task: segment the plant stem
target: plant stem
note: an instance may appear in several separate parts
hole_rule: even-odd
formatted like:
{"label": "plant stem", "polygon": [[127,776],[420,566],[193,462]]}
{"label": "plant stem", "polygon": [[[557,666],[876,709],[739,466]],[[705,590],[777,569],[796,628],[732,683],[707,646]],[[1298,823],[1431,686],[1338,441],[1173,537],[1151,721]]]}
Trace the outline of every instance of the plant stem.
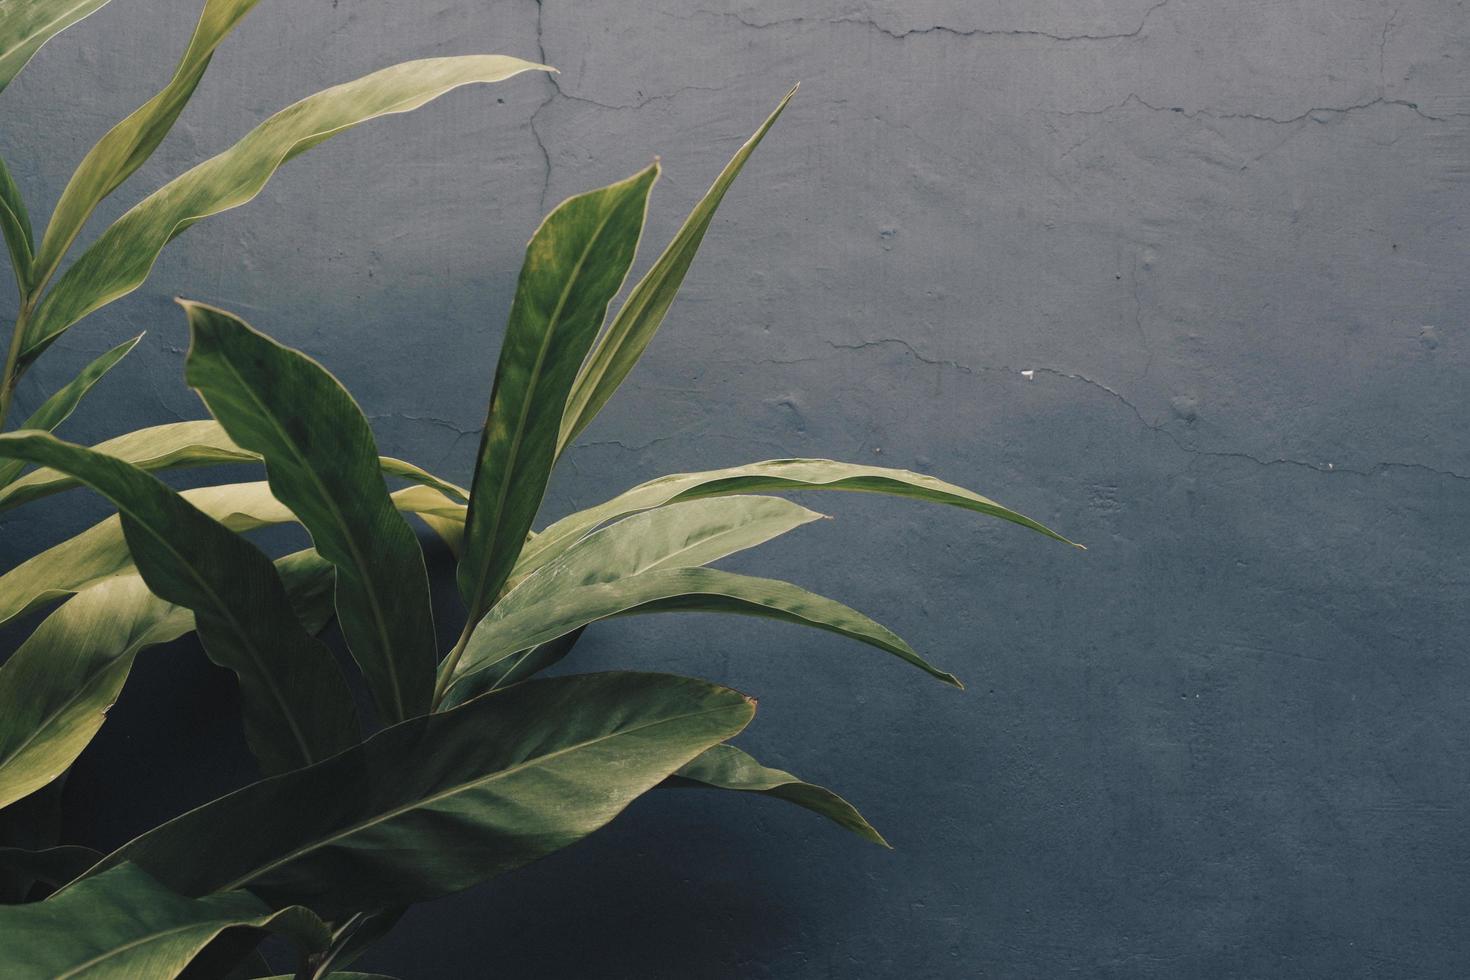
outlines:
{"label": "plant stem", "polygon": [[34,303],[34,296],[24,297],[16,318],[3,372],[0,376],[0,431],[3,431],[19,376],[17,368]]}
{"label": "plant stem", "polygon": [[437,709],[453,679],[454,673],[476,625],[475,619],[471,618],[466,623],[457,642],[443,662],[436,684],[431,705],[431,712]]}

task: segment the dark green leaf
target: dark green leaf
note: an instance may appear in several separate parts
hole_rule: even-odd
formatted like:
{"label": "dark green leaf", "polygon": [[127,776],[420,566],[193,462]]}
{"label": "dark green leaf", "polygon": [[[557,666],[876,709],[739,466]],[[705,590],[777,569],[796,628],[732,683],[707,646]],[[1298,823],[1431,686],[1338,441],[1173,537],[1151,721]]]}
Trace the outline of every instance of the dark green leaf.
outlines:
{"label": "dark green leaf", "polygon": [[759,793],[781,799],[819,814],[871,842],[889,847],[887,842],[850,803],[828,789],[802,781],[788,772],[763,766],[748,754],[730,745],[718,745],[709,749],[674,774],[664,785],[673,787],[690,786]]}
{"label": "dark green leaf", "polygon": [[614,393],[647,348],[673,302],[718,207],[746,161],[798,90],[794,86],[757,130],[737,152],[687,218],[666,250],[637,284],[607,330],[597,342],[580,371],[568,401],[559,434],[558,453],[589,424]]}
{"label": "dark green leaf", "polygon": [[411,111],[455,88],[471,83],[500,81],[524,71],[546,67],[517,59],[499,56],[465,56],[406,62],[316,93],[270,117],[232,147],[173,180],[128,211],[92,244],[49,291],[30,324],[23,359],[32,358],[69,326],[92,311],[136,289],[146,279],[159,253],[171,239],[202,219],[253,200],[280,165],[337,134],[378,116]]}
{"label": "dark green leaf", "polygon": [[196,899],[180,897],[131,864],[122,864],[76,883],[44,902],[0,908],[0,935],[5,936],[4,965],[7,976],[117,980],[176,977],[208,943],[227,929],[243,927],[287,934],[310,951],[324,947],[330,936],[324,924],[308,910],[298,907],[273,912],[254,895],[239,891]]}
{"label": "dark green leaf", "polygon": [[330,919],[441,896],[502,874],[579,840],[607,823],[636,798],[703,751],[742,730],[754,714],[755,703],[737,692],[693,679],[653,674],[613,673],[530,681],[444,712],[404,721],[333,759],[251,785],[152,830],[108,857],[101,867],[132,861],[186,895],[245,888],[277,906],[305,903]]}
{"label": "dark green leaf", "polygon": [[316,362],[262,335],[231,314],[198,304],[184,303],[192,335],[185,376],[233,440],[264,458],[272,491],[310,532],[317,552],[336,567],[336,610],[347,644],[362,670],[380,716],[390,723],[429,711],[437,654],[427,574],[422,553],[413,530],[395,508],[380,472],[376,445],[366,418],[341,384]]}
{"label": "dark green leaf", "polygon": [[148,474],[120,460],[34,432],[0,434],[0,457],[21,459],[66,471],[108,497],[119,508],[124,535],[138,568],[153,593],[166,600],[194,610],[200,639],[211,658],[240,677],[247,739],[266,771],[290,769],[330,756],[357,741],[357,725],[351,695],[329,650],[309,635],[296,618],[278,574],[266,555]]}
{"label": "dark green leaf", "polygon": [[563,201],[543,222],[527,248],[497,368],[486,425],[477,460],[457,582],[472,623],[493,603],[516,561],[541,502],[555,458],[560,419],[576,373],[632,263],[645,216],[649,191],[659,172],[657,163],[625,181]]}

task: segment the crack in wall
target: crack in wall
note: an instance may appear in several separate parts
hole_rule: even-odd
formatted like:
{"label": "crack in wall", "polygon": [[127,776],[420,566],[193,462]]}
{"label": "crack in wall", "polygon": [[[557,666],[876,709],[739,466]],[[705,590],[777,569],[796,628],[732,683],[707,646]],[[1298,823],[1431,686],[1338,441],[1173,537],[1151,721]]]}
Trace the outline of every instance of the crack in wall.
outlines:
{"label": "crack in wall", "polygon": [[[826,344],[836,350],[861,350],[897,345],[920,363],[957,370],[965,374],[994,373],[1027,377],[1046,375],[1080,382],[1098,389],[1126,407],[1146,429],[1164,435],[1179,451],[1192,456],[1246,460],[1263,467],[1283,465],[1305,468],[1323,474],[1346,474],[1367,477],[1388,469],[1404,469],[1420,471],[1455,480],[1470,482],[1470,476],[1416,462],[1390,461],[1376,462],[1366,470],[1283,457],[1265,458],[1241,451],[1202,450],[1188,445],[1178,438],[1166,425],[1149,421],[1137,406],[1116,389],[1085,375],[1049,367],[1028,368],[1023,371],[1006,366],[971,366],[952,360],[931,358],[923,354],[909,342],[900,338],[880,338],[847,344],[826,340]],[[783,364],[803,363],[822,360],[818,356],[785,360],[763,359],[762,363]]]}
{"label": "crack in wall", "polygon": [[1112,41],[1137,38],[1142,35],[1151,16],[1168,4],[1171,0],[1159,0],[1143,12],[1137,27],[1130,31],[1101,34],[1064,34],[1033,29],[1014,29],[958,28],[940,24],[903,30],[887,27],[870,17],[845,17],[829,18],[793,17],[764,21],[752,20],[733,12],[717,11],[696,11],[701,15],[734,20],[750,29],[765,29],[809,23],[822,23],[832,25],[857,25],[877,32],[889,38],[900,40],[919,35],[938,34],[960,37],[1013,37],[1036,38],[1058,42]]}
{"label": "crack in wall", "polygon": [[1121,101],[1095,109],[1051,110],[1052,114],[1064,117],[1102,115],[1134,106],[1150,111],[1173,113],[1192,120],[1202,118],[1221,120],[1250,120],[1279,125],[1295,124],[1321,113],[1343,115],[1380,106],[1406,107],[1423,119],[1435,122],[1446,122],[1454,119],[1470,117],[1470,112],[1456,112],[1443,115],[1433,115],[1422,110],[1418,104],[1408,100],[1388,98],[1382,95],[1363,102],[1339,106],[1323,106],[1311,107],[1296,115],[1288,117],[1278,117],[1262,114],[1232,111],[1228,112],[1208,108],[1188,109],[1181,106],[1154,105],[1135,93],[1131,93]]}

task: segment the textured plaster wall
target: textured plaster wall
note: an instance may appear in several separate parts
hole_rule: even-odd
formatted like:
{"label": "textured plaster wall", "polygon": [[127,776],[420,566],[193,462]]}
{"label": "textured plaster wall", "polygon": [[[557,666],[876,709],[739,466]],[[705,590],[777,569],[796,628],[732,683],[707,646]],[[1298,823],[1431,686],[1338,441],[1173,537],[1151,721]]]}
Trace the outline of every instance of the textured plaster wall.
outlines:
{"label": "textured plaster wall", "polygon": [[[1465,252],[1470,194],[1470,11],[1452,0],[1180,0],[827,2],[266,0],[221,52],[174,135],[105,210],[108,215],[298,96],[403,58],[489,50],[548,60],[563,74],[456,93],[421,113],[369,125],[291,164],[252,206],[192,230],[167,252],[148,286],[70,333],[22,391],[28,407],[96,352],[144,328],[150,336],[65,430],[80,441],[202,413],[181,380],[184,332],[175,293],[227,306],[332,367],[374,418],[384,450],[466,480],[522,248],[544,208],[663,156],[644,264],[727,158],[794,79],[804,90],[728,198],[674,313],[644,365],[571,456],[546,503],[553,516],[655,475],[779,456],[820,455],[920,469],[980,489],[1088,543],[1085,555],[956,511],[829,494],[806,502],[836,516],[733,566],[788,577],[872,612],[970,685],[960,695],[877,653],[825,635],[741,620],[648,617],[596,628],[575,663],[702,673],[759,695],[762,713],[742,743],[764,759],[845,792],[897,845],[886,853],[775,801],[657,793],[589,842],[480,890],[419,909],[364,965],[406,977],[1456,977],[1470,973],[1470,560],[1470,311]],[[226,680],[188,643],[149,653],[70,787],[72,837],[105,847],[247,778]],[[195,0],[120,0],[49,46],[5,97],[0,149],[42,214],[92,140],[162,83],[191,26]],[[62,506],[13,513],[0,528],[5,565],[104,513],[77,495]]]}

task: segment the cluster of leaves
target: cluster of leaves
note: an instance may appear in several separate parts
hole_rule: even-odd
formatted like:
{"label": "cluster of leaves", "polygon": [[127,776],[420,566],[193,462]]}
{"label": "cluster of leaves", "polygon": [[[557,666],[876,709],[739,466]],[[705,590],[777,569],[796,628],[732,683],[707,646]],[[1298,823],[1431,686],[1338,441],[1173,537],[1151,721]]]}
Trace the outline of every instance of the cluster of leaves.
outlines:
{"label": "cluster of leaves", "polygon": [[[790,96],[741,148],[610,321],[606,312],[631,270],[658,166],[562,203],[542,223],[527,248],[494,380],[472,483],[468,490],[377,451],[370,425],[348,392],[321,366],[219,309],[184,301],[191,341],[185,372],[213,419],[147,428],[86,448],[51,435],[93,383],[137,342],[109,351],[0,441],[0,510],[83,485],[108,498],[118,514],[0,575],[0,623],[60,602],[0,668],[0,828],[13,836],[0,851],[0,973],[26,977],[265,976],[255,945],[272,932],[300,948],[297,978],[336,976],[411,905],[483,882],[587,836],[655,786],[699,786],[766,794],[806,807],[881,845],[880,835],[841,797],[760,763],[727,742],[753,719],[752,699],[698,678],[624,671],[536,678],[568,654],[587,625],[614,616],[671,611],[740,612],[828,630],[867,643],[958,687],[889,630],[857,611],[791,584],[717,570],[710,563],[805,525],[821,515],[769,493],[821,489],[881,493],[957,506],[1058,535],[983,496],[922,474],[822,460],[779,460],[657,479],[532,532],[554,464],[620,386],[664,319],[721,199]],[[37,248],[18,190],[0,165],[0,216],[21,296],[0,396],[0,424],[20,375],[66,328],[141,284],[163,245],[195,221],[249,200],[282,162],[366,118],[411,109],[462,83],[497,81],[540,66],[506,57],[443,58],[402,64],[311,96],[270,118],[230,149],[163,186],[117,220],[47,289],[91,211],[150,155],[184,106],[217,47],[255,0],[210,0],[169,86],[106,134],[75,171]],[[100,728],[140,651],[193,631],[211,660],[238,676],[245,734],[263,779],[159,826],[108,855],[46,839],[44,812],[69,767]],[[33,0],[0,8],[0,87],[47,39],[107,0]],[[455,556],[466,626],[444,656],[438,650],[424,550],[404,515],[417,515]],[[174,491],[152,473],[229,462],[263,463],[267,480]],[[242,534],[289,521],[306,527],[314,547],[273,560]],[[373,710],[362,719],[340,661],[317,634],[334,616]]]}

